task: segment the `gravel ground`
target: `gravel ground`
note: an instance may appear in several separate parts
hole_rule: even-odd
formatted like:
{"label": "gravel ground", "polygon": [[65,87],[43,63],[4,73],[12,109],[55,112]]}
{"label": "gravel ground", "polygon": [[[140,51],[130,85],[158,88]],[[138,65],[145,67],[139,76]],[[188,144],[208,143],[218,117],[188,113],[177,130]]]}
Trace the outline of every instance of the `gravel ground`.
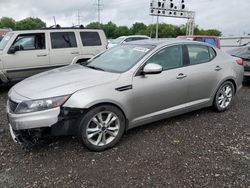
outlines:
{"label": "gravel ground", "polygon": [[116,147],[107,151],[99,153],[90,152],[82,146],[78,139],[73,137],[59,138],[47,145],[27,149],[15,144],[11,139],[8,129],[5,111],[5,105],[7,97],[8,88],[0,88],[0,187],[235,187],[250,187],[250,84],[245,86],[241,91],[231,110],[224,113],[217,113],[209,109],[205,109],[130,130]]}

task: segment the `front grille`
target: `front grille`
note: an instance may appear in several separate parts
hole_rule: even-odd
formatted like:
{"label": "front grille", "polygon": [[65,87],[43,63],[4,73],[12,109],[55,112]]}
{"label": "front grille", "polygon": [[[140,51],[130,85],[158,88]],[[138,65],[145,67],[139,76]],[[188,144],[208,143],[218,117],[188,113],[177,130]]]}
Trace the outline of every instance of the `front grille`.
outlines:
{"label": "front grille", "polygon": [[246,71],[250,71],[250,66],[244,66],[244,70]]}
{"label": "front grille", "polygon": [[15,111],[19,103],[13,101],[9,99],[9,103],[8,101],[10,111],[12,112],[16,112]]}

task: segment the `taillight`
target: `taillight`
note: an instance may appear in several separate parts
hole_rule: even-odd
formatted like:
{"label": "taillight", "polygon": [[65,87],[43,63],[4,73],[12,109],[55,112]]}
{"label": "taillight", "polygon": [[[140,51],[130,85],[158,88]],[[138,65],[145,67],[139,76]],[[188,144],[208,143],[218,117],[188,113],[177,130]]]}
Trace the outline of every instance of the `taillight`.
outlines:
{"label": "taillight", "polygon": [[240,58],[236,60],[237,64],[242,65],[244,65],[243,62],[244,61]]}

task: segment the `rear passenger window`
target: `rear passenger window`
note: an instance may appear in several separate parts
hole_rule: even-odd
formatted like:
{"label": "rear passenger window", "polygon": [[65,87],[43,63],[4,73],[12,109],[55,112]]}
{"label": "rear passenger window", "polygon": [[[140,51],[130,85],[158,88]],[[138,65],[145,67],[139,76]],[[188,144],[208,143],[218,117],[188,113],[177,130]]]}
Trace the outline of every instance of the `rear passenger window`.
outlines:
{"label": "rear passenger window", "polygon": [[209,47],[200,45],[187,45],[188,51],[190,62],[191,65],[199,64],[201,63],[205,63],[210,61],[210,54]]}
{"label": "rear passenger window", "polygon": [[75,37],[75,33],[73,32],[52,32],[50,33],[51,39],[51,41],[52,49],[65,48],[70,48],[77,47],[76,39]]}
{"label": "rear passenger window", "polygon": [[216,55],[216,53],[214,49],[210,47],[209,46],[210,58],[213,59]]}
{"label": "rear passenger window", "polygon": [[85,46],[100,46],[102,45],[100,37],[98,33],[99,32],[80,32],[81,39],[82,41],[82,45]]}

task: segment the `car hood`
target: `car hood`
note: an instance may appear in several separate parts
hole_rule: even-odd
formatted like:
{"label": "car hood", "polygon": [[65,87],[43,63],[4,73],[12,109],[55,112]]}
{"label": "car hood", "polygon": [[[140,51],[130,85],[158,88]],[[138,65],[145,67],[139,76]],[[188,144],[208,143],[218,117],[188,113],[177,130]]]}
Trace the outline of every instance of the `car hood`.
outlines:
{"label": "car hood", "polygon": [[13,90],[20,95],[32,99],[39,99],[65,95],[71,94],[79,90],[88,88],[115,81],[119,78],[120,74],[115,73],[111,73],[92,69],[76,64],[65,67],[45,72],[31,77],[24,80],[13,87]]}

